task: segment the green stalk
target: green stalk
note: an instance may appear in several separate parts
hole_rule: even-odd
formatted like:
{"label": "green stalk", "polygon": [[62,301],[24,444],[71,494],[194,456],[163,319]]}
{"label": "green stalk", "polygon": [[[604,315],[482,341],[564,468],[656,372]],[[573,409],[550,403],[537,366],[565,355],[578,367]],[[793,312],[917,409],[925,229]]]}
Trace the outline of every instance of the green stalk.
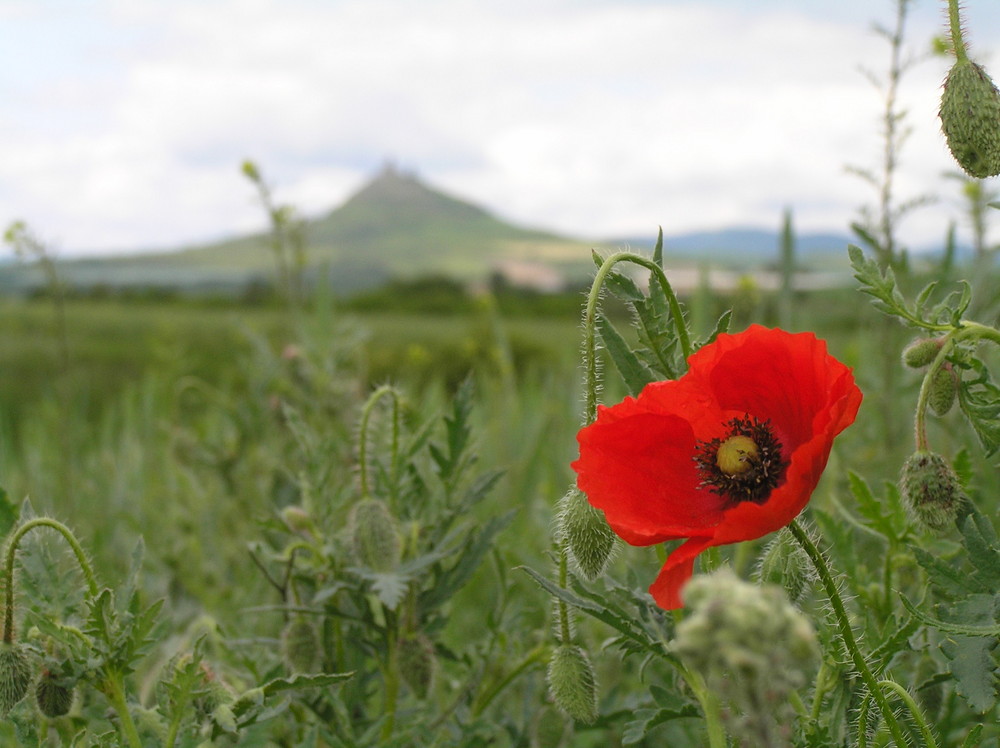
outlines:
{"label": "green stalk", "polygon": [[961,26],[960,9],[958,0],[948,0],[948,11],[950,32],[954,53],[958,61],[968,61],[966,44],[963,38],[963,34]]}
{"label": "green stalk", "polygon": [[788,527],[804,550],[809,555],[831,604],[844,646],[852,662],[875,701],[897,746],[906,746],[907,742],[902,730],[883,693],[860,650],[839,591],[824,557],[808,535],[799,525],[796,520],[792,520]]}
{"label": "green stalk", "polygon": [[879,686],[892,690],[903,700],[917,724],[926,745],[930,748],[938,748],[938,744],[922,711],[915,701],[910,693],[902,686],[894,681],[886,679],[879,681]]}
{"label": "green stalk", "polygon": [[370,419],[376,404],[382,397],[387,395],[391,396],[393,409],[392,420],[391,465],[395,468],[398,454],[399,432],[399,396],[395,388],[389,385],[382,385],[371,394],[363,407],[359,429],[359,464],[361,491],[362,498],[370,495],[368,460],[368,432]]}
{"label": "green stalk", "polygon": [[709,689],[703,678],[699,673],[690,670],[677,661],[675,665],[701,706],[704,718],[708,741],[708,748],[727,748],[727,740],[721,717],[721,710],[719,702]]}
{"label": "green stalk", "polygon": [[59,532],[71,547],[87,583],[90,596],[95,598],[98,593],[97,582],[92,568],[81,545],[68,527],[57,520],[45,517],[30,520],[18,527],[8,542],[5,560],[3,581],[5,592],[4,627],[3,640],[7,643],[13,643],[14,587],[14,564],[18,545],[24,536],[33,529],[40,527],[48,527]]}
{"label": "green stalk", "polygon": [[137,729],[129,711],[123,687],[121,674],[116,671],[106,672],[104,684],[106,693],[121,721],[121,728],[131,748],[142,748],[142,742],[139,736]]}

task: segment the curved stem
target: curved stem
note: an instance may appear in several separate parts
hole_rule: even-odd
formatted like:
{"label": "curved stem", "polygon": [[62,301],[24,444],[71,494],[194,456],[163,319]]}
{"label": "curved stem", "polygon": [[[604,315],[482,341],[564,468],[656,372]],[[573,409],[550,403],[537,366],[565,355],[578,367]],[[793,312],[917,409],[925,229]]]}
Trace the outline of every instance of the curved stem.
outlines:
{"label": "curved stem", "polygon": [[373,392],[363,407],[359,429],[359,461],[361,496],[365,497],[370,495],[367,446],[369,422],[375,406],[384,395],[391,395],[393,403],[391,457],[393,466],[396,462],[398,453],[399,429],[399,397],[394,387],[387,385],[382,385]]}
{"label": "curved stem", "polygon": [[938,748],[938,744],[922,711],[915,701],[910,693],[900,684],[888,679],[879,681],[878,685],[884,688],[888,688],[893,691],[903,700],[917,724],[926,745],[930,748]]}
{"label": "curved stem", "polygon": [[596,419],[597,390],[596,336],[595,327],[597,307],[604,281],[615,265],[620,262],[631,262],[649,270],[659,284],[667,302],[685,361],[694,352],[678,300],[662,268],[656,262],[630,252],[618,252],[605,259],[595,276],[588,298],[584,322],[584,344],[586,388],[585,424],[591,424]]}
{"label": "curved stem", "polygon": [[809,556],[815,568],[829,600],[838,626],[843,644],[854,666],[874,699],[893,738],[898,746],[906,746],[907,742],[900,726],[873,674],[860,650],[844,605],[837,586],[824,557],[807,533],[800,526],[794,518],[788,527],[804,550]]}
{"label": "curved stem", "polygon": [[93,570],[82,547],[70,529],[62,523],[48,517],[41,517],[30,520],[19,526],[10,538],[7,545],[3,575],[3,582],[5,591],[4,612],[4,625],[3,642],[12,643],[13,639],[14,591],[14,564],[18,545],[24,536],[33,529],[40,527],[47,527],[58,531],[70,546],[86,580],[90,596],[97,597],[98,587]]}

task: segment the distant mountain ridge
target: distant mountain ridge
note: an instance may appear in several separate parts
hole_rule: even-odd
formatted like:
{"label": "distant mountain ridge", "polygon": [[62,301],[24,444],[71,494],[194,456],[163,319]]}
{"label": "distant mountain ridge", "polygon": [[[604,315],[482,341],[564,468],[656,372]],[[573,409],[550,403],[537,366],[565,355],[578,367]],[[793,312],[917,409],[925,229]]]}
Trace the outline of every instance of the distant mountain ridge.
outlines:
{"label": "distant mountain ridge", "polygon": [[[593,271],[591,248],[612,249],[628,246],[637,251],[651,251],[655,243],[655,227],[646,238],[592,242],[507,223],[483,208],[430,187],[412,174],[388,165],[338,207],[305,223],[308,273],[341,293],[372,287],[392,278],[439,274],[463,280],[483,280],[493,273],[516,265],[522,277],[533,266],[550,274],[554,271],[568,280],[586,277]],[[274,279],[275,262],[267,231],[174,251],[66,261],[58,265],[64,282],[79,287],[109,286],[171,287],[189,290],[242,288]],[[667,257],[717,260],[754,266],[777,258],[778,233],[759,229],[732,229],[667,236],[664,243]],[[806,234],[796,237],[799,252],[805,254],[827,250],[845,255],[849,237],[830,234]],[[0,268],[0,290],[12,290],[42,284],[37,268],[10,265]]]}

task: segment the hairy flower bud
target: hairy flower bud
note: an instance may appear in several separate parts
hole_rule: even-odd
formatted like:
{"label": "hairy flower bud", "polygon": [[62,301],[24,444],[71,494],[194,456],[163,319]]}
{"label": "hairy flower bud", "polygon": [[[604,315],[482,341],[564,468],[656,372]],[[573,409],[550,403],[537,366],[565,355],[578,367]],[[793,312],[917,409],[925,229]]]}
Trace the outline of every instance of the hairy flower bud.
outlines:
{"label": "hairy flower bud", "polygon": [[550,693],[556,705],[574,719],[589,724],[597,719],[597,705],[596,682],[593,667],[587,654],[581,647],[570,644],[561,644],[555,650],[550,661],[547,676]]}
{"label": "hairy flower bud", "polygon": [[421,633],[416,633],[401,638],[398,644],[398,660],[399,670],[404,680],[417,697],[421,699],[425,699],[432,685],[436,666],[435,648],[433,642],[425,635]]}
{"label": "hairy flower bud", "polygon": [[760,559],[755,575],[758,582],[783,587],[790,601],[795,604],[801,601],[809,587],[815,579],[815,573],[808,557],[787,528],[782,528],[765,547]]}
{"label": "hairy flower bud", "polygon": [[912,518],[919,524],[933,531],[940,532],[955,520],[965,496],[955,472],[942,456],[928,451],[917,451],[908,458],[902,468],[899,483],[903,501]]}
{"label": "hairy flower bud", "polygon": [[809,620],[788,601],[780,588],[772,585],[759,586],[741,581],[727,568],[715,573],[694,578],[684,589],[684,600],[691,613],[676,627],[676,638],[670,647],[688,666],[702,674],[711,690],[719,695],[730,708],[723,711],[731,734],[746,736],[752,745],[791,746],[791,727],[795,712],[789,701],[790,694],[808,684],[818,653],[817,638]]}
{"label": "hairy flower bud", "polygon": [[6,642],[0,642],[0,716],[5,717],[25,696],[29,688],[32,678],[32,672],[29,652],[20,645]]}
{"label": "hairy flower bud", "polygon": [[399,563],[401,556],[401,542],[396,526],[395,520],[384,502],[373,498],[364,498],[353,507],[349,522],[352,544],[358,560],[375,571],[384,572],[394,569]]}
{"label": "hairy flower bud", "polygon": [[902,357],[903,362],[907,367],[920,369],[928,365],[934,360],[941,348],[941,340],[933,338],[922,338],[914,341],[903,350]]}
{"label": "hairy flower bud", "polygon": [[66,715],[71,708],[74,696],[74,689],[67,686],[49,670],[45,670],[41,675],[36,686],[35,693],[36,700],[40,713],[49,718],[56,718]]}
{"label": "hairy flower bud", "polygon": [[938,416],[943,416],[949,412],[953,406],[956,399],[958,384],[958,378],[950,364],[946,364],[937,369],[931,376],[927,403],[931,410]]}
{"label": "hairy flower bud", "polygon": [[309,620],[301,616],[297,616],[287,623],[281,634],[281,651],[283,659],[289,671],[293,673],[311,673],[315,672],[319,658],[320,648],[319,636],[315,625]]}
{"label": "hairy flower bud", "polygon": [[601,512],[590,505],[585,495],[578,489],[574,487],[561,500],[558,514],[559,532],[565,538],[576,569],[588,580],[593,580],[602,575],[612,555],[616,537]]}
{"label": "hairy flower bud", "polygon": [[939,114],[948,146],[959,165],[971,176],[981,178],[1000,174],[1000,94],[989,76],[983,68],[967,59],[962,59],[955,62],[946,79],[940,106]]}

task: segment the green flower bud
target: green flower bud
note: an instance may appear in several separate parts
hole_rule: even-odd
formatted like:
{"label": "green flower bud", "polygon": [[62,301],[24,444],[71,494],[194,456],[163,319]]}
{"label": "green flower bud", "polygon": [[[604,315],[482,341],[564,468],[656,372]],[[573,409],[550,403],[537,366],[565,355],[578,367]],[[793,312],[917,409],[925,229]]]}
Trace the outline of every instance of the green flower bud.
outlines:
{"label": "green flower bud", "polygon": [[588,724],[594,722],[597,717],[596,679],[589,657],[581,647],[569,644],[561,644],[554,652],[548,668],[547,678],[550,693],[556,705],[574,719]]}
{"label": "green flower bud", "polygon": [[290,505],[285,507],[281,512],[281,518],[290,531],[308,538],[317,536],[315,523],[309,513],[299,506],[294,506]]}
{"label": "green flower bud", "polygon": [[0,642],[0,717],[5,717],[25,696],[29,688],[32,678],[31,658],[28,651],[20,645],[6,642]]}
{"label": "green flower bud", "polygon": [[580,490],[574,487],[560,501],[558,519],[560,535],[566,540],[575,569],[587,580],[593,580],[603,574],[611,557],[615,544],[615,535],[609,526],[602,512],[591,506],[586,497]]}
{"label": "green flower bud", "polygon": [[948,363],[937,369],[932,375],[928,393],[928,406],[937,416],[943,416],[949,412],[953,406],[956,399],[958,384],[958,379],[953,369]]}
{"label": "green flower bud", "polygon": [[946,79],[940,106],[939,114],[948,146],[959,165],[971,176],[981,178],[1000,174],[1000,94],[989,76],[983,68],[967,59],[955,61]]}
{"label": "green flower bud", "polygon": [[899,483],[903,502],[911,516],[917,523],[935,532],[940,532],[954,522],[962,503],[966,500],[957,475],[941,455],[927,451],[918,451],[911,455],[903,465]]}
{"label": "green flower bud", "polygon": [[316,671],[320,650],[320,645],[318,632],[314,624],[303,616],[297,616],[287,623],[281,634],[281,651],[283,659],[288,670],[293,673],[312,673]]}
{"label": "green flower bud", "polygon": [[919,369],[928,365],[934,360],[941,348],[941,340],[932,338],[919,339],[914,341],[903,350],[902,357],[903,362],[907,367]]}
{"label": "green flower bud", "polygon": [[39,710],[43,715],[49,718],[56,718],[66,715],[71,708],[74,696],[74,691],[72,687],[68,687],[58,678],[53,675],[50,670],[45,670],[41,675],[36,686],[35,692],[36,700]]}
{"label": "green flower bud", "polygon": [[364,498],[353,507],[349,521],[351,540],[357,559],[363,564],[378,572],[390,571],[398,565],[401,557],[401,543],[395,521],[384,501],[372,498]]}
{"label": "green flower bud", "polygon": [[788,529],[783,527],[765,547],[760,559],[755,577],[759,583],[783,587],[790,601],[794,604],[799,603],[815,579],[815,573],[809,558]]}
{"label": "green flower bud", "polygon": [[436,667],[436,658],[434,644],[427,636],[421,633],[416,633],[401,638],[398,643],[398,659],[399,671],[406,683],[419,699],[424,699],[430,690],[433,680]]}
{"label": "green flower bud", "polygon": [[676,637],[670,648],[684,663],[704,676],[708,687],[729,706],[722,713],[731,734],[745,736],[750,745],[791,746],[792,725],[795,712],[789,701],[790,694],[810,682],[819,651],[816,635],[809,620],[787,600],[781,588],[771,585],[759,586],[744,582],[726,568],[712,574],[696,577],[686,585],[683,595],[689,614],[676,628]]}

